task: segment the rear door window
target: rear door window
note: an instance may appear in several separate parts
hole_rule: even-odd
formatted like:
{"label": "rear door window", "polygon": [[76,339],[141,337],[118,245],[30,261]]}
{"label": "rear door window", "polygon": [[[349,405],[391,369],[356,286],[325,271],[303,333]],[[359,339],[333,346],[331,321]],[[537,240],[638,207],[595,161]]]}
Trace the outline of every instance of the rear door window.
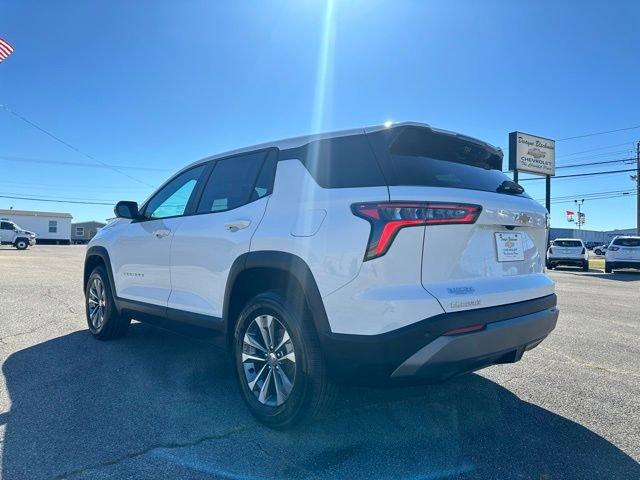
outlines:
{"label": "rear door window", "polygon": [[[271,192],[273,177],[272,172],[266,172],[262,176],[261,171],[267,155],[277,155],[275,151],[261,151],[217,160],[205,186],[196,213],[206,213],[219,212],[234,209],[265,196]],[[269,165],[274,166],[271,161]]]}
{"label": "rear door window", "polygon": [[627,247],[640,247],[640,238],[619,238],[614,240],[613,245]]}

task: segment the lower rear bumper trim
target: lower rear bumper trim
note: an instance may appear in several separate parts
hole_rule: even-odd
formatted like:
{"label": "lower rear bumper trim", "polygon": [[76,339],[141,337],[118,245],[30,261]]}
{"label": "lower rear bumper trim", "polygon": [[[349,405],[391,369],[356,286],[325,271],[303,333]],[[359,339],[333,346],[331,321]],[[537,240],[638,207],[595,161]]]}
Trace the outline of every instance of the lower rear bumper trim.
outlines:
{"label": "lower rear bumper trim", "polygon": [[498,359],[511,352],[516,352],[514,359],[519,359],[523,352],[536,345],[554,329],[558,318],[558,311],[555,307],[543,311],[508,320],[492,323],[480,332],[470,333],[453,336],[443,336],[439,337],[415,353],[404,362],[393,372],[392,377],[419,376],[438,376],[459,370],[465,370],[464,366],[480,365],[485,361],[492,363],[491,359]]}

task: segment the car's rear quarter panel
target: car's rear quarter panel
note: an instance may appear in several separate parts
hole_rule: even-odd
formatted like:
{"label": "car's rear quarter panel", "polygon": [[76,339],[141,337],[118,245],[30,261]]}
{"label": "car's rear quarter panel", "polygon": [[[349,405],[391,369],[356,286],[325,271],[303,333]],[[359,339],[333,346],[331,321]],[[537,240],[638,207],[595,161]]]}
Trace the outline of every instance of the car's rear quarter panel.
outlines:
{"label": "car's rear quarter panel", "polygon": [[251,242],[251,251],[272,250],[291,253],[303,259],[309,267],[314,277],[321,295],[325,296],[345,285],[356,277],[361,267],[370,230],[369,224],[353,215],[350,208],[351,203],[366,201],[388,201],[388,191],[386,187],[324,189],[319,186],[300,161],[286,160],[278,163],[275,180],[274,191],[269,200],[266,213]]}

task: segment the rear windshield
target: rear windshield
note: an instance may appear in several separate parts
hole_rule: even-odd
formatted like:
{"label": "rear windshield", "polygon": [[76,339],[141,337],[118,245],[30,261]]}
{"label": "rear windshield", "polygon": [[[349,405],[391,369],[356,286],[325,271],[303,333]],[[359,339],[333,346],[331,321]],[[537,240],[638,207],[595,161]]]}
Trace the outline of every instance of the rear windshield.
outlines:
{"label": "rear windshield", "polygon": [[564,247],[582,247],[582,243],[580,241],[574,240],[555,240],[553,244],[555,245],[553,246]]}
{"label": "rear windshield", "polygon": [[613,245],[619,246],[630,247],[640,247],[640,238],[618,238],[613,241]]}
{"label": "rear windshield", "polygon": [[502,156],[472,141],[435,132],[419,127],[399,127],[370,134],[374,148],[381,160],[384,173],[391,185],[423,186],[456,188],[525,195],[523,190],[517,191],[504,191],[504,184],[514,186],[509,177],[502,172]]}

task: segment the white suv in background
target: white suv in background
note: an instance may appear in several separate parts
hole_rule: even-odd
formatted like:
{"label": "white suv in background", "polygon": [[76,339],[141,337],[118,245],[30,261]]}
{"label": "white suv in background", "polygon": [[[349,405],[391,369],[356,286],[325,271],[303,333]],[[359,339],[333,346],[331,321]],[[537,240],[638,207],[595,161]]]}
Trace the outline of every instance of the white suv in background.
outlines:
{"label": "white suv in background", "polygon": [[331,390],[331,379],[400,383],[417,379],[444,379],[495,364],[515,362],[553,331],[558,317],[553,281],[544,274],[547,211],[502,173],[502,151],[476,139],[412,122],[276,141],[221,154],[197,162],[180,171],[139,207],[135,202],[119,202],[114,209],[118,219],[99,231],[88,246],[84,270],[87,321],[90,331],[98,340],[123,336],[132,318],[167,325],[187,324],[214,332],[232,355],[244,399],[255,417],[274,428],[284,428],[320,410]]}
{"label": "white suv in background", "polygon": [[619,236],[613,239],[606,252],[605,257],[605,273],[611,273],[614,269],[625,268],[631,268],[640,269],[640,236]]}
{"label": "white suv in background", "polygon": [[552,269],[558,266],[576,266],[581,267],[584,271],[588,271],[589,267],[588,260],[588,253],[586,247],[581,239],[567,238],[558,238],[553,241],[547,251],[547,268]]}

